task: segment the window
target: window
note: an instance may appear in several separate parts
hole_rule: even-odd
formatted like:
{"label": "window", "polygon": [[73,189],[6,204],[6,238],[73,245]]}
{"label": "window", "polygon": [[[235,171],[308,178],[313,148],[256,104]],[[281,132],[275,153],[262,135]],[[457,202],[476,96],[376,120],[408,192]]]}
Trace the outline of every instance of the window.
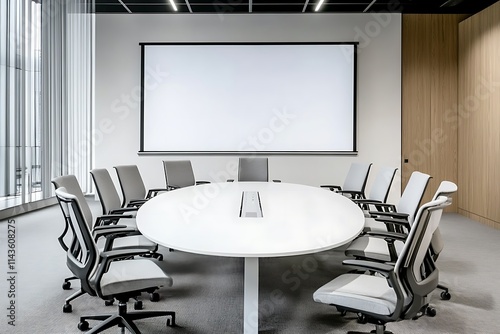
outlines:
{"label": "window", "polygon": [[25,0],[1,1],[0,2],[0,210],[54,197],[50,181],[53,177],[65,174],[76,174],[85,192],[90,185],[89,171],[92,159],[92,141],[91,136],[93,108],[93,36],[94,16],[91,3],[83,6],[79,0]]}
{"label": "window", "polygon": [[41,61],[41,5],[35,1],[23,0],[15,1],[2,1],[0,5],[0,122],[0,174],[0,209],[6,207],[28,202],[42,198],[41,191],[40,128],[39,122],[41,109],[40,65]]}

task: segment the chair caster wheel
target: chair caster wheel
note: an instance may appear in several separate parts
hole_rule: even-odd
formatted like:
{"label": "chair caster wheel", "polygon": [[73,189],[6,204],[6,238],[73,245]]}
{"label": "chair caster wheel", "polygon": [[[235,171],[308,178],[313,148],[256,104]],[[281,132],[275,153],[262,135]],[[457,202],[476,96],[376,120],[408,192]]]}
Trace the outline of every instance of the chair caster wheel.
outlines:
{"label": "chair caster wheel", "polygon": [[142,301],[138,300],[139,301],[134,302],[134,310],[142,310],[143,306],[143,305]]}
{"label": "chair caster wheel", "polygon": [[449,300],[451,299],[451,295],[448,291],[445,291],[441,292],[440,296],[442,300]]}
{"label": "chair caster wheel", "polygon": [[71,287],[71,282],[67,281],[65,281],[62,285],[62,289],[67,290],[69,290]]}
{"label": "chair caster wheel", "polygon": [[347,312],[346,310],[342,310],[341,312],[340,310],[340,315],[342,316],[346,316]]}
{"label": "chair caster wheel", "polygon": [[426,312],[427,315],[431,317],[435,317],[437,313],[436,309],[432,307],[427,307]]}
{"label": "chair caster wheel", "polygon": [[166,326],[169,327],[171,327],[176,326],[175,321],[175,314],[170,316],[172,317],[171,318],[167,318]]}
{"label": "chair caster wheel", "polygon": [[110,299],[112,300],[105,300],[105,306],[112,306],[114,302],[114,299]]}
{"label": "chair caster wheel", "polygon": [[361,324],[365,324],[367,323],[367,319],[365,315],[363,314],[359,314],[358,313],[357,322]]}
{"label": "chair caster wheel", "polygon": [[89,328],[89,323],[86,321],[84,320],[80,322],[77,327],[78,327],[79,330],[84,331],[88,330]]}
{"label": "chair caster wheel", "polygon": [[63,309],[63,313],[71,313],[72,311],[72,305],[70,304],[64,304]]}
{"label": "chair caster wheel", "polygon": [[150,301],[154,302],[158,302],[160,299],[160,295],[157,293],[155,292],[151,294],[150,297]]}
{"label": "chair caster wheel", "polygon": [[156,257],[158,261],[163,261],[163,255],[162,254],[158,254]]}

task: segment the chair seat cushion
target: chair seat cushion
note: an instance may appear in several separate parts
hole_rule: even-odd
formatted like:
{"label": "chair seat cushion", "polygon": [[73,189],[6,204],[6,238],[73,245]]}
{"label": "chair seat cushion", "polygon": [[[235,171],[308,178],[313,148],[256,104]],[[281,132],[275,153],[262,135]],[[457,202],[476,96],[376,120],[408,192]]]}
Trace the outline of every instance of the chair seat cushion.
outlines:
{"label": "chair seat cushion", "polygon": [[383,315],[391,315],[395,310],[397,299],[395,292],[388,284],[387,280],[383,277],[363,274],[343,274],[323,286],[313,293],[313,297],[314,301],[327,304],[361,311]]}
{"label": "chair seat cushion", "polygon": [[[390,262],[391,260],[389,252],[388,243],[382,238],[366,236],[362,236],[352,241],[345,251],[345,256],[351,256],[359,258],[366,258],[386,262]],[[399,240],[394,242],[397,254],[399,255],[404,247],[404,243]]]}
{"label": "chair seat cushion", "polygon": [[109,270],[103,275],[100,283],[103,296],[111,296],[128,292],[144,290],[149,288],[164,287],[162,286],[171,287],[173,282],[172,278],[162,271],[162,269],[152,261],[148,259],[135,259],[131,260],[115,261],[110,263]]}

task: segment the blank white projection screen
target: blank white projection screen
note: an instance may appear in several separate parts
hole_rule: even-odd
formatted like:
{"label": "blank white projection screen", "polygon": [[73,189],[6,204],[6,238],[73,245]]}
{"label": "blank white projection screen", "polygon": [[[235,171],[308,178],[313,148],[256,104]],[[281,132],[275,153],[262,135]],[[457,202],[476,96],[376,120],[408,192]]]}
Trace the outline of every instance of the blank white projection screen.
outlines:
{"label": "blank white projection screen", "polygon": [[150,44],[142,43],[142,107],[141,152],[192,153],[239,153],[252,152],[275,153],[330,153],[355,152],[356,44]]}

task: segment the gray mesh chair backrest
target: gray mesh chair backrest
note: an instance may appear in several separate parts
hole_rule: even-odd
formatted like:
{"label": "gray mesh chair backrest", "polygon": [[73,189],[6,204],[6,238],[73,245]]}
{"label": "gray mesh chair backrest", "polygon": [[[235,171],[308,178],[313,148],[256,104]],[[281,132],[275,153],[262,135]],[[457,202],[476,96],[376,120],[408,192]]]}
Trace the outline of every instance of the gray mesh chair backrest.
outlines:
{"label": "gray mesh chair backrest", "polygon": [[113,210],[121,208],[121,201],[118,193],[116,189],[109,173],[107,169],[94,169],[90,171],[90,172],[99,197],[103,212],[103,214],[109,214]]}
{"label": "gray mesh chair backrest", "polygon": [[122,201],[122,207],[127,206],[130,200],[134,200],[145,199],[146,195],[146,189],[138,168],[136,165],[123,165],[119,166],[114,167],[117,173],[122,193],[123,200]]}
{"label": "gray mesh chair backrest", "polygon": [[268,171],[268,158],[256,157],[251,157],[247,158],[239,158],[238,181],[268,182],[269,178]]}
{"label": "gray mesh chair backrest", "polygon": [[382,167],[379,171],[376,177],[372,186],[369,194],[368,199],[385,203],[387,199],[397,168],[389,167]]}
{"label": "gray mesh chair backrest", "polygon": [[174,188],[181,188],[189,186],[195,185],[195,179],[193,171],[191,162],[188,160],[179,160],[177,161],[163,161],[165,175],[167,188],[173,187]]}
{"label": "gray mesh chair backrest", "polygon": [[440,222],[443,209],[449,204],[449,200],[447,196],[442,196],[437,199],[421,206],[416,215],[414,222],[406,240],[404,247],[399,256],[395,266],[395,270],[402,284],[408,291],[408,295],[412,297],[410,303],[405,311],[404,318],[410,318],[415,316],[426,303],[427,295],[433,291],[437,286],[439,282],[439,272],[434,263],[429,252],[431,239]]}
{"label": "gray mesh chair backrest", "polygon": [[430,175],[426,174],[416,171],[414,171],[411,175],[409,180],[396,207],[398,213],[404,213],[409,215],[408,220],[411,226],[414,219],[430,179]]}
{"label": "gray mesh chair backrest", "polygon": [[344,191],[354,191],[361,192],[364,196],[364,192],[369,173],[372,163],[352,163],[343,184],[342,189]]}
{"label": "gray mesh chair backrest", "polygon": [[85,206],[76,195],[69,193],[65,187],[59,187],[56,191],[56,195],[66,220],[73,232],[74,238],[72,244],[67,251],[67,265],[74,275],[79,278],[82,290],[92,295],[97,295],[91,284],[89,279],[97,269],[99,261],[99,252],[92,236],[88,221],[86,221],[82,210]]}
{"label": "gray mesh chair backrest", "polygon": [[85,220],[89,224],[89,228],[92,228],[93,220],[92,212],[88,204],[85,199],[84,195],[78,182],[74,175],[67,175],[61,176],[55,178],[51,181],[54,185],[56,189],[63,187],[65,188],[67,193],[75,196],[78,200],[80,204],[81,210]]}

